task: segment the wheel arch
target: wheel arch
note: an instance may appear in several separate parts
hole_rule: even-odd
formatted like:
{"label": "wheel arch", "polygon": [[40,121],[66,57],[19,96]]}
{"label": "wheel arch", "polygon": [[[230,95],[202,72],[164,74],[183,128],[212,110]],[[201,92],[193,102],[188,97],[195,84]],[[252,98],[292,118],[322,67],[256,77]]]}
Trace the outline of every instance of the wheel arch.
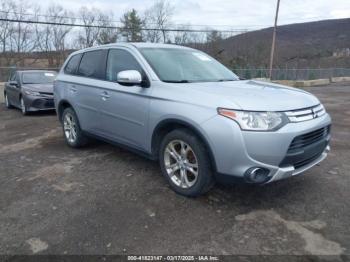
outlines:
{"label": "wheel arch", "polygon": [[165,135],[172,131],[176,129],[183,128],[187,129],[194,133],[204,144],[208,152],[212,168],[216,173],[216,164],[213,152],[212,151],[210,145],[208,141],[201,131],[192,124],[182,120],[178,119],[165,119],[156,125],[152,134],[152,138],[151,145],[152,155],[154,159],[158,159],[159,151],[159,147],[161,142]]}
{"label": "wheel arch", "polygon": [[60,121],[62,121],[62,115],[65,109],[69,107],[73,108],[71,104],[66,100],[61,100],[58,105],[57,110],[57,114]]}

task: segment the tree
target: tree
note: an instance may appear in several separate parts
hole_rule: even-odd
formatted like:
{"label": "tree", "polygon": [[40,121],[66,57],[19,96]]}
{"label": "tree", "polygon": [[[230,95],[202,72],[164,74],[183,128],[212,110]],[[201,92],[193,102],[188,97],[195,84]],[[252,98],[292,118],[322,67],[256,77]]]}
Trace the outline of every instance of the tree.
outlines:
{"label": "tree", "polygon": [[[72,30],[72,26],[48,25],[38,27],[36,34],[38,39],[38,45],[41,50],[47,53],[50,65],[53,64],[53,56],[51,51],[56,51],[56,59],[55,66],[59,66],[65,58],[66,42],[68,33]],[[46,11],[45,17],[47,22],[60,23],[74,23],[75,20],[72,13],[67,11],[61,6],[57,4],[51,4]]]}
{"label": "tree", "polygon": [[97,25],[97,19],[98,21],[100,15],[100,11],[98,9],[94,8],[88,9],[88,8],[84,6],[79,11],[78,15],[85,27],[83,29],[80,33],[78,37],[78,43],[79,47],[83,48],[90,47],[94,46],[97,42],[98,37],[100,32],[100,28],[96,27],[90,27],[93,25]]}
{"label": "tree", "polygon": [[[97,40],[97,44],[104,44],[115,43],[117,39],[118,34],[117,29],[111,28],[101,28],[99,32]],[[101,26],[112,27],[113,25],[113,21],[112,23],[113,18],[113,14],[102,14],[101,12],[100,16],[98,25],[99,24]]]}
{"label": "tree", "polygon": [[141,42],[142,40],[142,33],[141,28],[142,30],[143,23],[136,10],[132,9],[131,11],[126,11],[128,12],[124,13],[121,19],[121,23],[123,24],[121,31],[122,35],[126,37],[128,42]]}
{"label": "tree", "polygon": [[166,0],[157,0],[152,7],[146,10],[144,16],[145,16],[144,20],[147,27],[156,29],[147,31],[147,40],[154,42],[158,42],[162,39],[165,44],[167,41],[168,33],[165,29],[171,25],[171,21],[174,11],[174,7]]}

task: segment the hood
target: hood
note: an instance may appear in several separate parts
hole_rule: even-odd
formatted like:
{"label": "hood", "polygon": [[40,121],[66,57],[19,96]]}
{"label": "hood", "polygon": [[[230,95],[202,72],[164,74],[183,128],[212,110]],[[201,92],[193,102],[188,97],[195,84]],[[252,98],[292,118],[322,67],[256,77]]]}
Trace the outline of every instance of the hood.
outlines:
{"label": "hood", "polygon": [[44,84],[23,84],[22,87],[33,91],[49,93],[53,93],[53,83],[46,83]]}
{"label": "hood", "polygon": [[[283,111],[299,109],[311,107],[320,103],[318,99],[313,95],[305,91],[298,89],[272,83],[252,80],[247,80],[243,81],[230,81],[224,82],[194,83],[189,85],[198,92],[210,94],[211,100],[215,100],[215,104],[219,107],[256,111]],[[237,108],[238,105],[241,108]]]}

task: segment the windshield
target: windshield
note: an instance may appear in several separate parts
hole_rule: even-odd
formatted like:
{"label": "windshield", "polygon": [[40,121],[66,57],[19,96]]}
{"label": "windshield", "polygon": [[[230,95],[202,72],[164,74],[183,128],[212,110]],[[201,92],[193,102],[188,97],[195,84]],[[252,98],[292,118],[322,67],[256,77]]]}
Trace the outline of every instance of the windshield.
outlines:
{"label": "windshield", "polygon": [[53,83],[55,79],[56,75],[56,73],[54,72],[26,72],[22,74],[22,80],[23,84],[40,84]]}
{"label": "windshield", "polygon": [[202,52],[190,49],[170,48],[140,48],[140,51],[161,80],[165,82],[185,83],[188,82],[202,82],[225,81],[229,81],[240,80],[237,76],[227,68],[211,57]]}

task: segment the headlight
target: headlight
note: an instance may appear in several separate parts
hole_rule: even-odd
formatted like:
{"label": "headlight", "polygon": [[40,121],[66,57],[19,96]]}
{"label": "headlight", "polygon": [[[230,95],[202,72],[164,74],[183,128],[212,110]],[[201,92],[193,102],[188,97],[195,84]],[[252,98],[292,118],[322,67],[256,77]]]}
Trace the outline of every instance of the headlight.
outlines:
{"label": "headlight", "polygon": [[240,126],[242,130],[259,131],[270,131],[277,130],[288,122],[288,120],[284,113],[278,112],[254,112],[234,110],[218,108],[218,113],[221,115],[229,118],[236,121]]}
{"label": "headlight", "polygon": [[38,92],[30,90],[25,90],[24,93],[28,95],[35,96],[40,96],[42,95]]}

